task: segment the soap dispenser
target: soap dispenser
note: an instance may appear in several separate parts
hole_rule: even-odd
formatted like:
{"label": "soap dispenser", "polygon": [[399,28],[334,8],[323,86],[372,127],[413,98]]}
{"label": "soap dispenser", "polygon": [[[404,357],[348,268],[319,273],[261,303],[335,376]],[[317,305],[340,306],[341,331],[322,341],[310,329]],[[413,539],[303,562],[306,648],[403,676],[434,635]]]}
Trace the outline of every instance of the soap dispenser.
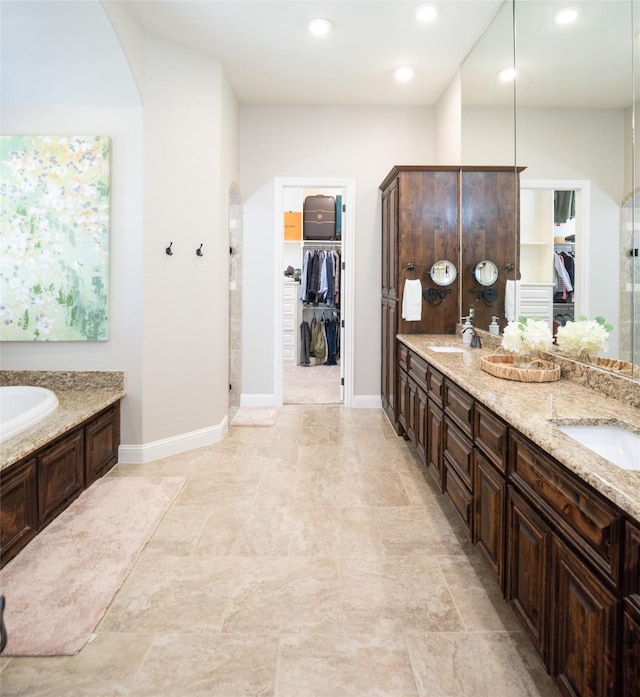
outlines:
{"label": "soap dispenser", "polygon": [[489,331],[490,333],[495,335],[499,335],[499,331],[498,318],[497,316],[492,316],[492,320],[489,326]]}
{"label": "soap dispenser", "polygon": [[470,319],[468,316],[463,318],[465,320],[462,329],[462,337],[463,345],[470,346],[473,333],[473,326],[470,321]]}

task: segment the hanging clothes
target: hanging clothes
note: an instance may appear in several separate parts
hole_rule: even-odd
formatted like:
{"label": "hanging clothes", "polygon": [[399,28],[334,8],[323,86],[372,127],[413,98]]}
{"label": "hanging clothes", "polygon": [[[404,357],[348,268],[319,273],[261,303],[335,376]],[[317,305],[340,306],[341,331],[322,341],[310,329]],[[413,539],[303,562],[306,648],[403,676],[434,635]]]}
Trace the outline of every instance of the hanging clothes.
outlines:
{"label": "hanging clothes", "polygon": [[308,321],[303,321],[300,326],[300,336],[299,359],[299,365],[310,365],[310,354],[311,330]]}
{"label": "hanging clothes", "polygon": [[554,222],[560,224],[565,223],[570,219],[575,218],[575,191],[554,191]]}
{"label": "hanging clothes", "polygon": [[323,363],[327,357],[327,345],[325,328],[323,323],[319,321],[314,317],[312,320],[310,328],[311,330],[310,355],[316,358],[316,364]]}

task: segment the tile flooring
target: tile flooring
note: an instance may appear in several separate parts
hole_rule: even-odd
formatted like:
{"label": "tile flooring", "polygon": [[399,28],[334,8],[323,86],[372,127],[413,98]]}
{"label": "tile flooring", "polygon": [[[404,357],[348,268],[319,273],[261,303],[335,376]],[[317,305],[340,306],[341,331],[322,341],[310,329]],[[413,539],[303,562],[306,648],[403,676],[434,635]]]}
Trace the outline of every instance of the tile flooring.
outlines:
{"label": "tile flooring", "polygon": [[97,638],[74,657],[1,659],[0,690],[2,697],[384,697],[554,697],[558,694],[525,640],[478,552],[467,540],[449,506],[422,471],[410,445],[395,436],[381,410],[357,410],[331,405],[288,405],[282,408],[274,427],[232,427],[222,443],[143,465],[118,465],[109,476],[178,475],[188,477],[184,489],[154,534],[96,631]]}

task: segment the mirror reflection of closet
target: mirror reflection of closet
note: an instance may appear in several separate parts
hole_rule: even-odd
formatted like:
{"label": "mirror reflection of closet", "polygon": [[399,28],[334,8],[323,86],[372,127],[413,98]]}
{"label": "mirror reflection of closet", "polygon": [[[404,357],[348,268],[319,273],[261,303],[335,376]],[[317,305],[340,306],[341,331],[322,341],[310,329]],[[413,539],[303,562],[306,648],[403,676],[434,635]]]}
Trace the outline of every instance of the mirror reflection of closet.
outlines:
{"label": "mirror reflection of closet", "polygon": [[576,278],[575,269],[576,219],[575,202],[576,192],[572,190],[554,190],[553,269],[553,302],[554,336],[558,327],[576,319],[574,308],[575,308]]}
{"label": "mirror reflection of closet", "polygon": [[521,192],[521,271],[518,315],[545,319],[556,334],[558,327],[577,317],[576,306],[580,307],[583,300],[577,290],[580,285],[576,260],[576,231],[580,229],[577,223],[576,213],[579,209],[575,190],[523,185]]}

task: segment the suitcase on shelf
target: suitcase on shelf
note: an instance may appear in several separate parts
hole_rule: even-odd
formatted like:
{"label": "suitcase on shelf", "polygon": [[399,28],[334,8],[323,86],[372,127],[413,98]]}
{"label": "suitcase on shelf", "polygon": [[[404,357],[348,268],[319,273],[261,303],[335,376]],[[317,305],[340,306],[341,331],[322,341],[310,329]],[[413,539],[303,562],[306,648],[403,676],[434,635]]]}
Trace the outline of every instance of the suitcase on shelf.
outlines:
{"label": "suitcase on shelf", "polygon": [[307,196],[304,201],[303,210],[303,235],[305,240],[334,240],[336,237],[336,204],[334,196],[320,195]]}

